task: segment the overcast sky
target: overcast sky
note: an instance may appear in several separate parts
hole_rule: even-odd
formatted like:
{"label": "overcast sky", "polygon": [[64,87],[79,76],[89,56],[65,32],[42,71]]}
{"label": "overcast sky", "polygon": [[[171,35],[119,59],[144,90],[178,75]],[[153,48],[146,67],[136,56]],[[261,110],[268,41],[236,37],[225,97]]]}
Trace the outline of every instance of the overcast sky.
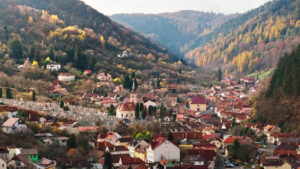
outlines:
{"label": "overcast sky", "polygon": [[89,5],[96,9],[103,14],[110,15],[118,13],[154,13],[173,12],[181,10],[195,10],[199,11],[223,13],[227,14],[234,13],[241,13],[260,6],[261,5],[270,0],[83,0]]}

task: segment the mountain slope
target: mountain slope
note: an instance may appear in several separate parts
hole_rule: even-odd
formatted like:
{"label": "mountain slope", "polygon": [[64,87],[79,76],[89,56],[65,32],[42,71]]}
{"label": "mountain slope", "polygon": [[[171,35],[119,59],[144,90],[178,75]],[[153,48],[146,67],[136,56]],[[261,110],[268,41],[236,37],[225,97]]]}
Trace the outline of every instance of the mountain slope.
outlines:
{"label": "mountain slope", "polygon": [[[169,52],[142,36],[112,21],[108,18],[80,1],[76,0],[19,0],[15,1],[7,0],[0,0],[0,26],[0,44],[0,58],[12,58],[18,63],[24,63],[25,58],[29,58],[31,62],[36,61],[39,66],[45,66],[47,57],[69,68],[75,68],[81,71],[89,69],[95,72],[102,71],[109,72],[113,75],[125,74],[130,70],[141,70],[139,71],[149,70],[150,73],[154,71],[164,72],[168,74],[175,70],[170,68],[168,64],[176,59]],[[20,52],[16,55],[12,55],[12,44],[20,43]],[[121,58],[117,56],[125,52],[129,53],[127,57]]]}
{"label": "mountain slope", "polygon": [[286,52],[291,52],[300,42],[300,0],[274,0],[258,8],[248,12],[233,19],[218,27],[215,31],[200,38],[194,42],[199,46],[186,53],[185,57],[200,66],[221,65],[230,72],[235,72],[240,73],[251,72],[258,69],[259,70],[276,66],[279,58]]}
{"label": "mountain slope", "polygon": [[89,6],[85,5],[85,3],[81,1],[77,0],[66,0],[62,1],[58,0],[19,0],[15,2],[20,5],[25,5],[30,6],[37,9],[49,11],[50,13],[55,14],[60,18],[68,25],[77,25],[82,28],[88,28],[93,29],[96,33],[100,33],[106,38],[112,36],[125,45],[129,46],[129,44],[134,46],[136,48],[145,49],[151,49],[156,50],[159,52],[165,51],[163,49],[152,43],[144,37],[137,34],[125,28],[120,25],[113,22],[110,19]]}
{"label": "mountain slope", "polygon": [[255,100],[254,104],[256,111],[254,119],[261,123],[279,125],[285,132],[289,132],[300,133],[300,128],[299,124],[300,116],[300,98],[299,100],[300,92],[300,79],[299,75],[300,71],[300,44],[297,49],[293,51],[290,55],[287,55],[281,58],[277,68],[273,75],[269,84],[260,94]]}
{"label": "mountain slope", "polygon": [[199,37],[204,35],[212,31],[228,20],[237,16],[238,15],[227,15],[211,13],[200,12],[194,11],[180,11],[173,13],[151,14],[118,14],[111,16],[111,18],[127,25],[166,46],[169,50],[174,52],[178,54],[182,54],[188,49],[195,37]]}

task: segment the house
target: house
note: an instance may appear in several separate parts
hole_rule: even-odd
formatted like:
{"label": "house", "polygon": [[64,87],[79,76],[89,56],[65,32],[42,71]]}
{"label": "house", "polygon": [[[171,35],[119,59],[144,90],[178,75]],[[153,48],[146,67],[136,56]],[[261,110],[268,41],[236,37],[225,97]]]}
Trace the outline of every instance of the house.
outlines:
{"label": "house", "polygon": [[128,147],[128,145],[133,139],[129,136],[125,137],[123,137],[118,139],[116,143],[116,145],[121,145],[126,147],[127,149]]}
{"label": "house", "polygon": [[286,155],[295,155],[295,157],[298,153],[298,148],[299,148],[297,144],[291,143],[284,143],[278,146],[274,149],[273,154],[275,156],[284,155],[288,154]]}
{"label": "house", "polygon": [[[130,158],[129,154],[115,154],[113,155],[112,153],[111,157],[112,163],[114,167],[119,167],[121,157],[122,158]],[[104,158],[103,161],[104,163]]]}
{"label": "house", "polygon": [[69,73],[60,73],[58,76],[58,80],[61,81],[66,82],[75,81],[75,75],[73,75]]}
{"label": "house", "polygon": [[268,157],[261,157],[259,161],[261,165],[264,169],[292,169],[292,165],[287,162],[280,159],[280,157],[276,156],[270,156]]}
{"label": "house", "polygon": [[83,74],[85,75],[83,76],[88,76],[92,74],[92,71],[90,70],[85,70]]}
{"label": "house", "polygon": [[0,156],[0,169],[7,169],[7,165],[6,161],[2,158]]}
{"label": "house", "polygon": [[281,129],[279,127],[271,125],[268,125],[263,128],[263,133],[267,135],[268,139],[269,140],[270,140],[269,137],[270,138],[272,134],[276,133],[280,133],[281,131]]}
{"label": "house", "polygon": [[7,164],[8,168],[34,168],[34,163],[27,158],[26,155],[19,154],[15,156],[10,160],[9,160]]}
{"label": "house", "polygon": [[27,129],[27,125],[22,122],[22,121],[18,119],[20,118],[10,118],[2,124],[3,130],[4,133],[8,133],[9,134],[21,132],[21,133],[26,131]]}
{"label": "house", "polygon": [[174,93],[170,93],[166,95],[166,98],[165,103],[167,107],[172,107],[176,105],[177,103],[177,101],[178,95]]}
{"label": "house", "polygon": [[21,153],[22,155],[27,157],[29,160],[35,163],[38,163],[39,160],[38,151],[36,148],[32,148],[30,149],[21,149]]}
{"label": "house", "polygon": [[115,132],[106,132],[108,133],[100,134],[98,135],[97,140],[99,142],[105,142],[103,141],[108,142],[112,144],[115,145],[118,139],[122,137],[117,133]]}
{"label": "house", "polygon": [[129,102],[127,103],[123,103],[118,106],[116,112],[116,117],[119,118],[129,118],[134,119],[135,117],[135,104],[133,102]]}
{"label": "house", "polygon": [[133,140],[128,144],[129,154],[132,157],[134,157],[142,159],[144,161],[146,161],[146,150],[149,144],[145,141],[140,139],[136,139],[134,140]]}
{"label": "house", "polygon": [[59,64],[48,64],[47,66],[47,70],[54,71],[59,71],[61,69],[61,65]]}
{"label": "house", "polygon": [[110,74],[108,73],[106,76],[104,72],[103,72],[99,74],[98,73],[97,79],[102,82],[111,82],[112,80],[112,78]]}
{"label": "house", "polygon": [[[187,168],[204,169],[208,169],[209,167],[208,168],[209,163],[200,155],[187,155],[182,161],[182,166],[183,168]],[[214,168],[209,168],[212,169]]]}
{"label": "house", "polygon": [[208,101],[202,96],[196,96],[192,98],[191,98],[189,103],[190,109],[190,110],[203,112],[206,111],[207,107],[207,105]]}
{"label": "house", "polygon": [[174,144],[168,140],[164,138],[161,137],[157,139],[152,141],[149,145],[147,149],[146,148],[147,159],[146,161],[150,163],[159,162],[163,158],[167,160],[171,160],[178,161],[180,160],[180,149]]}
{"label": "house", "polygon": [[294,134],[288,133],[274,133],[269,137],[268,138],[268,142],[272,143],[273,144],[280,145],[281,143],[281,141],[291,138],[295,138],[298,137]]}
{"label": "house", "polygon": [[210,163],[209,165],[210,167],[208,168],[214,168],[215,164],[215,162],[214,164],[216,152],[213,150],[206,150],[194,148],[193,149],[189,149],[188,151],[188,155],[197,156],[201,156],[205,161]]}
{"label": "house", "polygon": [[7,160],[9,157],[9,152],[7,148],[8,147],[0,147],[0,159],[5,160]]}

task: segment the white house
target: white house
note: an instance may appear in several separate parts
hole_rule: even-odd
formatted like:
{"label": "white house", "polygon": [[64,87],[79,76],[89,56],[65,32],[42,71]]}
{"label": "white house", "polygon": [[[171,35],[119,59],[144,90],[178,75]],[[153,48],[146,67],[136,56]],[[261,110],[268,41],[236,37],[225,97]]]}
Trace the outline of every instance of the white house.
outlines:
{"label": "white house", "polygon": [[10,118],[2,124],[3,130],[4,133],[8,133],[8,134],[21,132],[25,132],[27,129],[27,128],[26,124],[22,124],[20,123],[18,118]]}
{"label": "white house", "polygon": [[59,64],[48,64],[47,66],[47,70],[54,71],[59,71],[61,69],[61,65]]}
{"label": "white house", "polygon": [[135,157],[136,148],[143,147],[147,147],[149,145],[146,141],[138,139],[136,139],[132,141],[128,144],[129,155],[132,157]]}
{"label": "white house", "polygon": [[67,73],[60,73],[58,76],[58,80],[61,81],[67,82],[70,81],[75,81],[75,75],[74,75]]}
{"label": "white house", "polygon": [[7,164],[5,160],[1,158],[0,159],[0,169],[7,169]]}
{"label": "white house", "polygon": [[159,162],[163,159],[161,158],[171,161],[179,161],[180,159],[180,149],[176,145],[164,138],[161,137],[153,141],[149,144],[149,146],[146,151],[147,151],[147,162],[151,163],[158,162]]}

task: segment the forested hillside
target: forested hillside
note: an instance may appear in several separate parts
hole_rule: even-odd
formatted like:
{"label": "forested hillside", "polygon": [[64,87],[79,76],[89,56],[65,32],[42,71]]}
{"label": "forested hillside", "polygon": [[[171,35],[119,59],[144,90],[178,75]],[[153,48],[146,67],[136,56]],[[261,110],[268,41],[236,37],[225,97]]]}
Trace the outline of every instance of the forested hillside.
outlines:
{"label": "forested hillside", "polygon": [[299,98],[300,94],[300,75],[299,77],[300,69],[300,44],[297,49],[293,51],[290,55],[287,55],[280,59],[278,66],[271,79],[270,83],[254,100],[254,104],[256,111],[254,119],[261,123],[267,124],[268,123],[274,124],[278,124],[286,133],[291,131],[299,134],[300,132],[299,119],[300,121],[300,102]]}
{"label": "forested hillside", "polygon": [[237,16],[237,14],[231,15],[226,15],[220,14],[191,11],[186,10],[173,13],[151,14],[118,14],[111,16],[111,18],[124,24],[149,37],[154,40],[160,43],[166,47],[171,51],[181,55],[191,48],[189,47],[192,46],[193,42],[197,37],[201,37],[208,34],[221,25],[227,21]]}
{"label": "forested hillside", "polygon": [[[0,57],[7,60],[12,59],[17,63],[23,63],[26,58],[40,66],[45,66],[49,60],[60,63],[68,68],[72,67],[80,71],[88,69],[98,72],[100,70],[107,72],[118,73],[127,73],[128,70],[153,70],[163,72],[169,72],[174,71],[169,68],[167,64],[176,61],[167,51],[144,37],[112,21],[108,18],[82,2],[77,0],[20,0],[16,1],[6,0],[0,0],[0,7],[0,43]],[[122,55],[125,50],[127,54],[126,57],[116,57]],[[2,67],[1,70],[10,73]]]}
{"label": "forested hillside", "polygon": [[255,70],[262,70],[262,69],[275,67],[279,58],[287,52],[291,52],[300,42],[300,0],[275,0],[237,17],[227,22],[213,32],[196,40],[195,43],[198,47],[186,53],[185,57],[199,66],[210,65],[219,65],[223,64],[224,69],[229,72],[236,72],[240,73],[251,72]]}

